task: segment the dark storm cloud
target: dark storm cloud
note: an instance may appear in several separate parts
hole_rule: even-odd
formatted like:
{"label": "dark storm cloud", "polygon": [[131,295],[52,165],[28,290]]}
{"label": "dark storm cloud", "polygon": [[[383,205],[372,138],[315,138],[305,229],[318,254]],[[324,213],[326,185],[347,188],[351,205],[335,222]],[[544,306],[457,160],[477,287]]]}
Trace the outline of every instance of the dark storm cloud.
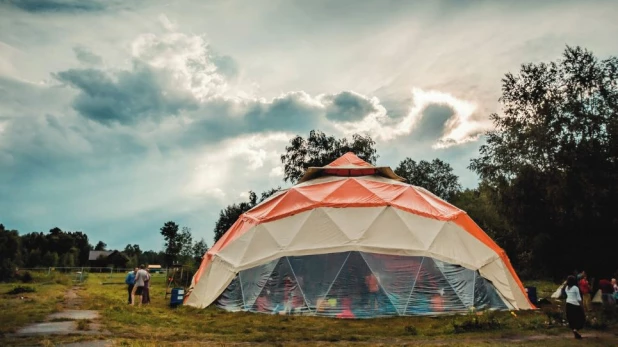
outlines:
{"label": "dark storm cloud", "polygon": [[373,103],[363,96],[349,91],[345,91],[331,96],[324,97],[324,101],[328,103],[326,110],[326,118],[333,121],[342,121],[346,122],[353,121],[357,121],[369,114],[377,111],[377,110]]}
{"label": "dark storm cloud", "polygon": [[109,125],[116,123],[127,125],[134,124],[144,118],[159,119],[168,115],[173,115],[184,109],[196,109],[195,101],[191,96],[164,89],[161,79],[150,67],[137,63],[132,71],[120,71],[113,76],[101,70],[95,69],[72,69],[55,74],[56,78],[80,91],[73,103],[73,108],[82,116],[102,124]]}
{"label": "dark storm cloud", "polygon": [[307,131],[318,125],[322,119],[321,115],[323,111],[305,92],[291,92],[283,95],[268,102],[261,100],[250,100],[236,101],[225,99],[214,99],[203,105],[199,110],[192,112],[196,121],[184,130],[179,140],[183,146],[192,147],[200,144],[217,142],[232,137],[247,133],[253,133],[273,131]]}
{"label": "dark storm cloud", "polygon": [[108,5],[104,2],[85,0],[3,0],[2,3],[19,8],[24,11],[34,13],[38,13],[61,12],[65,13],[88,12],[97,12],[105,10]]}
{"label": "dark storm cloud", "polygon": [[77,46],[73,48],[73,50],[77,59],[81,62],[85,64],[97,65],[102,63],[102,58],[99,56],[93,53],[86,48],[81,46]]}
{"label": "dark storm cloud", "polygon": [[455,113],[453,109],[446,105],[432,104],[423,109],[422,116],[410,136],[414,137],[420,140],[425,140],[436,141],[444,134],[445,124]]}

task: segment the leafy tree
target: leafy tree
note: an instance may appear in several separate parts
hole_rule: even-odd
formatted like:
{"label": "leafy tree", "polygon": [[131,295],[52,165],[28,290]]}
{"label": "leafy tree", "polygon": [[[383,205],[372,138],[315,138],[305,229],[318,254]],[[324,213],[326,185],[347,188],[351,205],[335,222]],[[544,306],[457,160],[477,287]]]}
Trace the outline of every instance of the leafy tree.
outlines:
{"label": "leafy tree", "polygon": [[328,136],[319,130],[312,130],[306,139],[299,135],[292,139],[286,149],[286,153],[281,156],[281,161],[284,166],[284,180],[294,183],[298,182],[308,168],[324,166],[335,160],[347,152],[353,152],[360,158],[374,165],[378,157],[375,147],[375,141],[369,136],[363,136],[358,134],[354,134],[351,141],[345,138],[338,139],[332,136]]}
{"label": "leafy tree", "polygon": [[124,253],[129,257],[136,256],[138,257],[141,256],[142,252],[138,244],[132,244],[134,245],[129,244],[128,243],[123,252]]}
{"label": "leafy tree", "polygon": [[59,257],[57,253],[55,252],[51,252],[47,251],[43,256],[42,263],[43,266],[53,267],[58,266],[59,261]]}
{"label": "leafy tree", "polygon": [[107,244],[102,241],[99,241],[96,245],[94,249],[96,251],[105,251],[107,247]]}
{"label": "leafy tree", "polygon": [[180,242],[179,226],[173,221],[169,221],[164,224],[160,231],[163,236],[165,240],[165,260],[168,266],[172,264],[177,258],[180,252],[182,245]]}
{"label": "leafy tree", "polygon": [[259,201],[255,192],[251,191],[249,193],[249,200],[246,202],[236,203],[227,206],[227,207],[220,211],[220,216],[216,223],[214,231],[214,242],[216,243],[232,226],[236,222],[240,216],[268,198],[281,189],[280,187],[271,189],[261,193]]}
{"label": "leafy tree", "polygon": [[162,252],[157,252],[150,250],[143,252],[141,256],[140,255],[138,264],[155,264],[159,265],[165,263],[165,253],[161,251]]}
{"label": "leafy tree", "polygon": [[278,186],[277,188],[273,188],[264,192],[261,193],[260,198],[258,204],[266,200],[276,193],[280,191],[282,187]]}
{"label": "leafy tree", "polygon": [[201,261],[203,256],[204,256],[208,249],[208,247],[204,239],[202,238],[193,245],[193,247],[192,251],[194,260],[196,264],[200,264]]}
{"label": "leafy tree", "polygon": [[454,174],[451,166],[447,163],[439,159],[435,159],[430,162],[422,160],[418,163],[409,158],[405,158],[398,166],[395,170],[396,174],[406,179],[408,183],[425,188],[442,199],[450,201],[461,189],[458,179],[458,176]]}
{"label": "leafy tree", "polygon": [[187,227],[183,227],[181,232],[179,235],[179,242],[181,248],[179,254],[184,260],[192,258],[193,254],[193,238],[191,234],[191,229]]}
{"label": "leafy tree", "polygon": [[618,58],[614,57],[600,60],[590,52],[579,47],[567,47],[562,58],[555,62],[523,65],[519,74],[507,74],[503,80],[501,103],[504,113],[490,116],[496,129],[487,134],[487,143],[480,148],[480,156],[472,160],[470,168],[479,174],[481,179],[497,191],[501,213],[515,229],[517,236],[531,254],[531,260],[539,271],[535,273],[567,273],[576,268],[608,273],[612,265],[600,254],[610,254],[618,242],[618,233],[608,231],[618,229],[618,218],[614,211],[615,197],[618,193]]}
{"label": "leafy tree", "polygon": [[16,268],[20,262],[20,240],[18,232],[15,230],[9,230],[5,229],[4,225],[0,224],[0,280],[6,280],[11,278],[14,276]]}
{"label": "leafy tree", "polygon": [[36,248],[37,249],[33,249],[28,252],[27,258],[25,262],[25,266],[28,267],[36,267],[42,265],[42,255],[40,249]]}

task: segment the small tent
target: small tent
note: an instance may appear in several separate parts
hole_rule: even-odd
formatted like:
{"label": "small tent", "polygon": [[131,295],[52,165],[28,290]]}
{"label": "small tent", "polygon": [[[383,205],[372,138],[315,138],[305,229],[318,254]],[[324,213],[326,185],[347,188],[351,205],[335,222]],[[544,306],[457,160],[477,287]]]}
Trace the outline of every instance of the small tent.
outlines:
{"label": "small tent", "polygon": [[407,184],[388,167],[376,167],[362,160],[352,153],[347,153],[325,167],[311,167],[295,186],[277,193],[241,216],[206,254],[192,281],[184,304],[200,308],[213,304],[230,311],[245,311],[275,314],[302,314],[346,318],[363,318],[383,316],[452,314],[478,309],[529,309],[533,307],[505,252],[461,210],[434,195],[425,189]]}
{"label": "small tent", "polygon": [[592,298],[591,302],[594,304],[603,304],[602,293],[601,289],[597,290],[595,294]]}
{"label": "small tent", "polygon": [[563,287],[566,285],[566,281],[562,283],[551,296],[551,298],[556,299],[560,299],[560,298],[562,291]]}

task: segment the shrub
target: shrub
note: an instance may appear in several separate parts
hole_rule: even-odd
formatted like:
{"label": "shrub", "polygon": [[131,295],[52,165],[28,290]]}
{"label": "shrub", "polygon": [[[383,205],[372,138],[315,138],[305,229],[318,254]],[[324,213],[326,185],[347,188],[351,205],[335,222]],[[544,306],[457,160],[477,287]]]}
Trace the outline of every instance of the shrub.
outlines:
{"label": "shrub", "polygon": [[29,283],[33,282],[33,278],[30,272],[25,272],[21,277],[22,284],[23,283]]}
{"label": "shrub", "polygon": [[594,317],[591,318],[586,320],[586,326],[592,329],[597,330],[604,330],[608,329],[608,328],[611,323],[609,320],[602,316],[600,318]]}
{"label": "shrub", "polygon": [[453,321],[452,325],[455,333],[461,333],[478,331],[493,330],[500,329],[503,325],[495,316],[495,315],[490,312],[488,314],[480,315],[467,315],[462,319],[457,319]]}
{"label": "shrub", "polygon": [[544,312],[546,314],[548,319],[557,322],[563,322],[565,318],[562,310],[548,310]]}
{"label": "shrub", "polygon": [[545,329],[550,328],[553,324],[553,322],[546,317],[540,316],[535,316],[527,319],[523,319],[519,321],[519,324],[520,328],[532,330]]}
{"label": "shrub", "polygon": [[77,330],[86,331],[84,330],[89,330],[90,321],[88,320],[83,319],[77,321]]}
{"label": "shrub", "polygon": [[418,335],[418,329],[416,327],[412,326],[405,326],[405,331],[407,334],[415,336]]}
{"label": "shrub", "polygon": [[24,286],[18,285],[20,286],[16,286],[6,294],[14,294],[31,293],[36,292],[36,289],[34,287],[28,286]]}

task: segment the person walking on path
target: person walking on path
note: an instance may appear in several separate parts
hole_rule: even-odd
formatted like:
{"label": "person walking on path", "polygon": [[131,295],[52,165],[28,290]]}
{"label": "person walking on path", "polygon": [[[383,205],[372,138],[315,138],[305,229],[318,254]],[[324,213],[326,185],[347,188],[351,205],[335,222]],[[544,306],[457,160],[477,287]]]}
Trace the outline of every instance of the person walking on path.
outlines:
{"label": "person walking on path", "polygon": [[146,268],[147,276],[147,277],[144,281],[144,285],[142,299],[142,304],[148,304],[150,303],[149,290],[149,284],[151,276],[148,268]]}
{"label": "person walking on path", "polygon": [[135,280],[135,276],[138,270],[137,266],[133,271],[130,271],[127,275],[125,279],[125,284],[127,284],[128,294],[128,304],[132,304],[132,296]]}
{"label": "person walking on path", "polygon": [[573,276],[568,276],[565,292],[567,296],[566,301],[566,315],[569,326],[577,340],[582,338],[578,331],[584,327],[585,319],[584,309],[582,305],[582,298],[578,287],[576,278]]}
{"label": "person walking on path", "polygon": [[143,264],[139,266],[139,270],[136,273],[135,278],[135,282],[133,290],[133,300],[132,305],[137,302],[138,306],[142,306],[142,298],[144,286],[144,281],[148,278],[148,273],[144,270],[145,266]]}

